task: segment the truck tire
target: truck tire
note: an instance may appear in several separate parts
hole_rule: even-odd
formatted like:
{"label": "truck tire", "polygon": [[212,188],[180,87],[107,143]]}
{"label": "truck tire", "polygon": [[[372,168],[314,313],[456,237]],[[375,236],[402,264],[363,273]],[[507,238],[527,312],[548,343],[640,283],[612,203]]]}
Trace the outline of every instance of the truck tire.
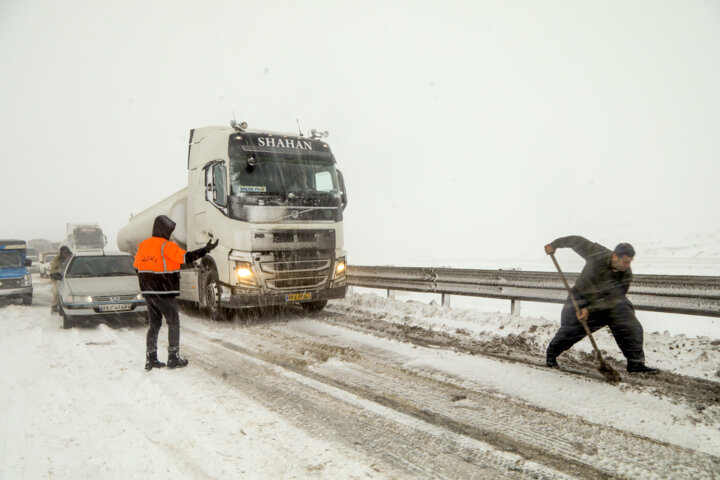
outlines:
{"label": "truck tire", "polygon": [[206,270],[203,275],[203,279],[202,283],[203,287],[202,293],[203,297],[201,301],[206,311],[212,320],[217,321],[227,321],[232,319],[234,311],[221,306],[220,302],[223,286],[220,284],[217,272],[214,268]]}
{"label": "truck tire", "polygon": [[22,304],[28,306],[32,304],[32,295],[25,295],[22,298]]}
{"label": "truck tire", "polygon": [[324,309],[328,302],[327,300],[319,300],[317,301],[307,302],[302,304],[303,308],[307,311],[312,313],[314,312],[318,312]]}

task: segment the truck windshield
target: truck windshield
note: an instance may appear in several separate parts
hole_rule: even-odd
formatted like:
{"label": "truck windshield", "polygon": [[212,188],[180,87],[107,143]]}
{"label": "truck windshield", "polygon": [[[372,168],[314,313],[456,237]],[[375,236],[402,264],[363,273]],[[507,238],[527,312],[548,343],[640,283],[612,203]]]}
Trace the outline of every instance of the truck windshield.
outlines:
{"label": "truck windshield", "polygon": [[124,256],[116,255],[114,256],[76,256],[68,267],[66,275],[67,278],[92,277],[125,276],[135,276],[137,274],[133,266],[133,258],[129,256]]}
{"label": "truck windshield", "polygon": [[253,153],[252,156],[245,154],[241,156],[230,158],[230,169],[231,195],[257,195],[270,194],[286,196],[292,194],[300,196],[305,193],[314,194],[337,194],[339,190],[336,170],[334,165],[326,159],[319,159],[296,156],[291,157],[265,153]]}
{"label": "truck windshield", "polygon": [[85,246],[93,246],[104,247],[104,240],[102,232],[98,231],[79,231],[77,230],[74,232],[75,242],[76,245]]}
{"label": "truck windshield", "polygon": [[12,251],[8,252],[4,252],[0,253],[0,268],[8,268],[23,267],[23,261],[21,252],[17,251]]}

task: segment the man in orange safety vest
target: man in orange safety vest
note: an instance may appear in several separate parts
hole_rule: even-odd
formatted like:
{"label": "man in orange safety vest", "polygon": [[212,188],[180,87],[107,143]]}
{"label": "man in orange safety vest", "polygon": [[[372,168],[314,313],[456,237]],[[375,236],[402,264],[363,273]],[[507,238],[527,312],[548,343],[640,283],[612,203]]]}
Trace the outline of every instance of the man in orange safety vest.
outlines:
{"label": "man in orange safety vest", "polygon": [[188,360],[179,357],[179,345],[180,329],[178,309],[176,299],[179,294],[179,275],[181,263],[190,264],[203,257],[218,245],[218,239],[214,243],[210,240],[203,248],[187,252],[169,239],[177,224],[163,214],[155,218],[152,236],[139,244],[133,265],[137,269],[141,291],[147,303],[149,324],[146,342],[146,359],[145,370],[167,366],[158,360],[157,353],[158,334],[162,324],[162,319],[164,315],[168,326],[168,356],[167,367],[172,368],[186,367]]}

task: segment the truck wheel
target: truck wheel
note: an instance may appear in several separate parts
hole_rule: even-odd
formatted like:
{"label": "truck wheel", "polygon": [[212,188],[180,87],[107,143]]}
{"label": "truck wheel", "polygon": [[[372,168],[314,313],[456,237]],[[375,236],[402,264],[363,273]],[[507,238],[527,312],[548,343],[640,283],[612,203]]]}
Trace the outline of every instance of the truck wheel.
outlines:
{"label": "truck wheel", "polygon": [[32,295],[25,295],[24,297],[23,295],[22,301],[23,305],[31,305],[32,303]]}
{"label": "truck wheel", "polygon": [[324,309],[328,302],[327,300],[318,300],[320,301],[307,302],[302,304],[303,307],[306,311],[311,312],[318,312]]}
{"label": "truck wheel", "polygon": [[204,276],[203,286],[204,284],[203,292],[205,308],[212,320],[217,321],[227,321],[232,319],[232,311],[221,306],[220,301],[223,287],[219,281],[217,272],[213,269],[208,271]]}

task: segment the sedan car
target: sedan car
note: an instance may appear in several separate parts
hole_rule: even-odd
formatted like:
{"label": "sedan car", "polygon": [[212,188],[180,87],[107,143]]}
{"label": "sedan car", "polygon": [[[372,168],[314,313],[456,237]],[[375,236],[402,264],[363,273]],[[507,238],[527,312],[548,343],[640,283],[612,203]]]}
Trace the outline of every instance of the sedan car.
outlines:
{"label": "sedan car", "polygon": [[88,251],[75,253],[64,265],[61,274],[51,274],[51,278],[58,281],[58,294],[60,301],[59,311],[63,319],[63,328],[70,328],[80,321],[90,318],[97,320],[110,317],[134,317],[146,319],[147,306],[140,292],[137,273],[133,266],[133,257],[125,253],[117,252]]}
{"label": "sedan car", "polygon": [[43,279],[49,277],[49,272],[51,263],[57,254],[58,253],[49,253],[44,255],[43,259],[40,262],[38,266],[40,275]]}

